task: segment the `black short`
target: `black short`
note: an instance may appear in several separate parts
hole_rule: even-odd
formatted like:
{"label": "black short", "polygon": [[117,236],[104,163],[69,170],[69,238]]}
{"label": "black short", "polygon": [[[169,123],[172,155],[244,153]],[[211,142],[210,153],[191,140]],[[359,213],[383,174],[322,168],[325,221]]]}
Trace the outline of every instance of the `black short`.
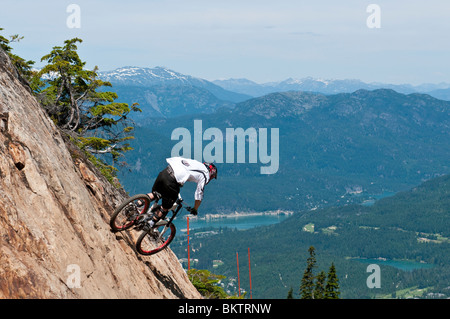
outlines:
{"label": "black short", "polygon": [[176,180],[173,174],[173,172],[170,166],[160,172],[157,177],[152,188],[152,192],[156,191],[161,194],[162,198],[162,207],[166,209],[170,209],[173,205],[177,199],[180,191],[180,184]]}

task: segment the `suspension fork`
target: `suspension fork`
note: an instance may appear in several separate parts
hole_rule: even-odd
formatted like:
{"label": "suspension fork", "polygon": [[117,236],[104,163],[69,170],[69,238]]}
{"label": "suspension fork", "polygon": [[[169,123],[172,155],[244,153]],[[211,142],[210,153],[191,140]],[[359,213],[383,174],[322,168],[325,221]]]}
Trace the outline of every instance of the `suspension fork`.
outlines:
{"label": "suspension fork", "polygon": [[181,199],[177,199],[176,204],[177,204],[177,208],[173,212],[172,216],[169,220],[165,225],[158,238],[158,239],[162,238],[162,237],[167,230],[170,226],[173,220],[181,209],[182,207],[182,203],[181,205],[182,200]]}

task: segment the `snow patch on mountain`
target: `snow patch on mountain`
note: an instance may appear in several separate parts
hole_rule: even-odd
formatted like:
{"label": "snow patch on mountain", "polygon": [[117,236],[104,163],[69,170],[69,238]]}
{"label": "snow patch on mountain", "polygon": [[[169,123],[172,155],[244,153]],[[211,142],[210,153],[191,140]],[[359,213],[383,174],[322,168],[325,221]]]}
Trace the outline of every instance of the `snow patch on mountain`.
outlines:
{"label": "snow patch on mountain", "polygon": [[110,71],[105,71],[99,72],[99,76],[104,80],[118,84],[137,85],[142,85],[173,84],[192,84],[191,82],[200,80],[191,76],[182,74],[164,67],[146,68],[131,66],[126,66]]}

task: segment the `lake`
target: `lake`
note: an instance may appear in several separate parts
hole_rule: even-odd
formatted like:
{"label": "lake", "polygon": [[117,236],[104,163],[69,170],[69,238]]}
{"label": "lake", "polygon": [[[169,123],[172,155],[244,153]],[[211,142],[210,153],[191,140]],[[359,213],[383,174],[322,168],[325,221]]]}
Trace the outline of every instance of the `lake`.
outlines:
{"label": "lake", "polygon": [[366,200],[361,204],[364,206],[370,206],[374,205],[376,201],[383,198],[388,197],[395,195],[395,192],[385,191],[381,194],[375,194],[370,196],[371,198],[367,200]]}
{"label": "lake", "polygon": [[352,258],[352,259],[362,263],[382,265],[392,266],[392,267],[405,271],[412,271],[418,269],[425,269],[432,268],[435,266],[432,264],[422,263],[409,260],[391,260],[363,258]]}
{"label": "lake", "polygon": [[[235,228],[239,230],[244,230],[252,228],[259,226],[264,226],[273,224],[278,223],[286,219],[291,214],[247,214],[247,215],[217,218],[191,217],[189,221],[190,229],[195,229],[211,227],[215,228],[226,227],[231,228]],[[187,221],[184,217],[182,218],[176,218],[174,222],[177,228],[185,232],[187,228]]]}

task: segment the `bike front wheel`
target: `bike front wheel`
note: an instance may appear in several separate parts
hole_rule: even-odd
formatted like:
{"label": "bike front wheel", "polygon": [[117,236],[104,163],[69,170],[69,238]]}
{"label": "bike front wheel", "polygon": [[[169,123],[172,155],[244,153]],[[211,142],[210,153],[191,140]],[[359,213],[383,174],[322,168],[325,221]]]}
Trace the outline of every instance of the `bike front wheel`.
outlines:
{"label": "bike front wheel", "polygon": [[151,201],[149,196],[145,194],[139,194],[131,197],[118,206],[111,217],[110,222],[110,226],[113,231],[122,231],[127,229],[131,227],[136,223],[137,217],[143,213],[147,212],[150,206]]}
{"label": "bike front wheel", "polygon": [[154,228],[147,230],[142,232],[138,239],[136,243],[136,248],[139,253],[143,255],[152,255],[157,253],[166,248],[171,242],[174,238],[176,233],[176,229],[174,224],[167,225],[167,221],[159,221]]}

